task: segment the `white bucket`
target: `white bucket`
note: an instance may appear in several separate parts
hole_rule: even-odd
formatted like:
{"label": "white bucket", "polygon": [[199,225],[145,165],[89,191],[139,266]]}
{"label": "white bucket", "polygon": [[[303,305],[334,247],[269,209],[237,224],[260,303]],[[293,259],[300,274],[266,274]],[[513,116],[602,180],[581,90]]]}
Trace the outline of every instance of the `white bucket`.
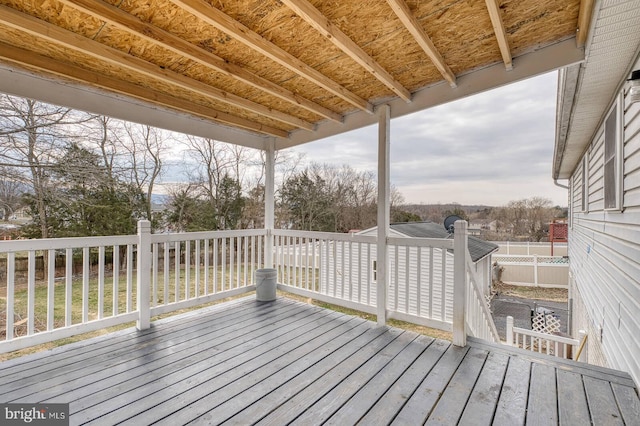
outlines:
{"label": "white bucket", "polygon": [[255,271],[256,300],[264,302],[268,301],[272,301],[276,299],[276,291],[277,271],[273,268],[265,268],[263,269],[259,269]]}

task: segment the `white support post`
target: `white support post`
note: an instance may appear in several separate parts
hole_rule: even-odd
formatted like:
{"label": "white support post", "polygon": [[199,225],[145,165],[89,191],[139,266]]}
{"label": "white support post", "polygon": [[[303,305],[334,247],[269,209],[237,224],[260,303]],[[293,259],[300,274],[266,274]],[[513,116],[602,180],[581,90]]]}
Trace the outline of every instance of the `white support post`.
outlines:
{"label": "white support post", "polygon": [[466,346],[466,320],[465,315],[467,278],[466,269],[466,255],[468,247],[467,222],[462,220],[457,220],[454,225],[454,283],[453,306],[453,344],[457,346]]}
{"label": "white support post", "polygon": [[389,157],[390,149],[390,105],[380,105],[379,110],[378,151],[378,194],[377,233],[376,283],[377,287],[377,323],[380,327],[386,324],[387,293],[388,283],[388,247],[387,242],[389,234],[390,224],[390,161]]}
{"label": "white support post", "polygon": [[538,255],[536,254],[533,255],[533,259],[534,285],[537,286],[538,286],[539,282],[538,281]]}
{"label": "white support post", "polygon": [[514,318],[511,316],[507,316],[506,321],[506,344],[510,346],[513,346],[513,336]]}
{"label": "white support post", "polygon": [[137,304],[138,318],[136,324],[137,330],[144,330],[150,328],[150,286],[151,244],[151,223],[147,220],[140,220],[138,224],[137,265],[137,279],[136,283],[137,289]]}
{"label": "white support post", "polygon": [[265,221],[264,225],[267,232],[265,244],[264,263],[264,268],[273,268],[273,237],[272,232],[274,228],[275,218],[274,212],[275,208],[275,139],[271,138],[268,143],[268,147],[265,151]]}

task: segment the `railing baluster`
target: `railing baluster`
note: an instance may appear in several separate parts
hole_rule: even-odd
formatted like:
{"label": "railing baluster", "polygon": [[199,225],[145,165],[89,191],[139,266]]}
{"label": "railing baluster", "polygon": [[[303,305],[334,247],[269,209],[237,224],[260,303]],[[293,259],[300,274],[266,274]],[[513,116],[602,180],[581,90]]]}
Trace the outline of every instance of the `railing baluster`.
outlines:
{"label": "railing baluster", "polygon": [[209,246],[210,248],[210,240],[205,238],[204,243],[204,294],[205,296],[209,294],[209,277],[210,273],[209,269],[210,265],[209,259],[210,253]]}
{"label": "railing baluster", "polygon": [[99,265],[98,276],[98,319],[102,319],[104,315],[104,297],[105,275],[105,246],[99,246],[98,261]]}
{"label": "railing baluster", "polygon": [[89,316],[89,288],[90,266],[90,247],[83,247],[83,259],[82,288],[82,323],[87,323]]}
{"label": "railing baluster", "polygon": [[185,280],[184,284],[185,288],[185,300],[190,300],[190,289],[191,281],[190,283],[191,263],[191,255],[190,257],[191,247],[190,240],[186,240],[185,243]]}
{"label": "railing baluster", "polygon": [[218,292],[218,265],[219,247],[218,238],[214,238],[213,245],[213,292],[214,294]]}
{"label": "railing baluster", "polygon": [[195,268],[195,290],[194,290],[196,298],[200,296],[200,250],[201,240],[195,240],[194,243],[196,244],[195,249],[194,270]]}
{"label": "railing baluster", "polygon": [[174,255],[175,259],[174,264],[174,288],[175,286],[174,292],[175,292],[174,296],[175,302],[180,301],[180,282],[181,260],[181,256],[180,249],[181,243],[177,241],[174,244]]}
{"label": "railing baluster", "polygon": [[234,273],[235,248],[234,240],[236,240],[232,237],[230,237],[229,240],[229,278],[228,283],[229,285],[228,289],[233,289]]}
{"label": "railing baluster", "polygon": [[48,256],[47,267],[48,265],[47,294],[47,330],[50,331],[54,329],[55,295],[55,250],[51,249],[47,251]]}
{"label": "railing baluster", "polygon": [[245,287],[248,285],[248,280],[249,266],[250,268],[249,261],[249,237],[243,237],[244,254],[243,277],[243,282],[242,286]]}
{"label": "railing baluster", "polygon": [[113,257],[112,280],[113,293],[112,296],[113,301],[112,312],[113,316],[118,315],[119,309],[119,281],[120,267],[119,250],[120,250],[118,245],[113,245]]}
{"label": "railing baluster", "polygon": [[7,255],[7,293],[6,316],[6,340],[12,340],[14,336],[14,304],[15,296],[14,298],[15,288],[15,253],[10,251]]}
{"label": "railing baluster", "polygon": [[127,272],[126,295],[126,312],[128,313],[132,311],[132,306],[133,284],[133,244],[127,244],[127,250],[126,254],[127,258],[127,264],[126,268]]}
{"label": "railing baluster", "polygon": [[152,243],[152,307],[157,307],[158,295],[158,259],[159,253],[158,243]]}
{"label": "railing baluster", "polygon": [[227,256],[226,238],[223,238],[222,241],[222,250],[221,248],[222,254],[221,258],[222,266],[222,274],[221,281],[222,279],[221,287],[221,291],[224,291],[227,278],[226,276]]}
{"label": "railing baluster", "polygon": [[66,248],[65,259],[66,266],[65,275],[65,326],[68,327],[72,325],[72,292],[73,278],[72,274],[73,260],[73,252],[71,248]]}
{"label": "railing baluster", "polygon": [[35,308],[35,251],[31,250],[28,254],[28,293],[27,316],[28,316],[27,323],[27,334],[30,335],[34,334]]}
{"label": "railing baluster", "polygon": [[164,265],[163,272],[164,277],[163,288],[163,304],[166,305],[169,303],[169,289],[170,267],[170,242],[163,242],[164,261]]}
{"label": "railing baluster", "polygon": [[236,262],[236,288],[239,288],[241,285],[241,281],[240,281],[242,276],[241,274],[242,246],[242,242],[241,237],[237,237],[236,240],[236,254],[235,258]]}

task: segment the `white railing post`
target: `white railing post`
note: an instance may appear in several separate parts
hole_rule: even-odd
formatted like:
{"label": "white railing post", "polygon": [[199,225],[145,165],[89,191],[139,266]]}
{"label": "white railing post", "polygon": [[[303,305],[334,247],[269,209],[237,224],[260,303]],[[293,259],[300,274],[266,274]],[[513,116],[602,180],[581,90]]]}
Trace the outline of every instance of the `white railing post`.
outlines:
{"label": "white railing post", "polygon": [[138,331],[150,328],[150,283],[151,247],[151,223],[147,220],[139,220],[138,225],[137,264],[137,304],[138,318],[136,324]]}
{"label": "white railing post", "polygon": [[377,295],[377,324],[381,326],[386,324],[387,309],[388,267],[388,241],[390,226],[390,111],[390,105],[381,105],[379,111],[378,138],[378,178],[377,249],[376,271],[377,285],[376,289]]}
{"label": "white railing post", "polygon": [[265,149],[265,209],[264,215],[265,221],[264,225],[267,232],[265,239],[264,264],[264,268],[273,268],[273,255],[274,247],[272,234],[275,222],[275,162],[275,139],[270,139],[268,143],[267,149]]}
{"label": "white railing post", "polygon": [[513,346],[513,336],[514,318],[511,316],[507,316],[506,321],[506,344],[510,346]]}
{"label": "white railing post", "polygon": [[534,279],[534,285],[537,286],[538,286],[538,255],[536,254],[534,256],[533,254],[533,259]]}
{"label": "white railing post", "polygon": [[466,269],[466,256],[468,244],[467,235],[467,221],[459,220],[454,223],[454,283],[453,306],[453,344],[457,346],[466,346],[466,323],[465,314],[467,278]]}

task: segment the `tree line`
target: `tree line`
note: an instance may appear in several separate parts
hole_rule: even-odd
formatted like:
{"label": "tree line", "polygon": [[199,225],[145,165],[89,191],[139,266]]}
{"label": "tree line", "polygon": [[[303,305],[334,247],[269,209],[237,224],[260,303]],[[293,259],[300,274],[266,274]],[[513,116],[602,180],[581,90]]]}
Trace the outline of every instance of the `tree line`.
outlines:
{"label": "tree line", "polygon": [[[130,123],[3,94],[0,98],[0,208],[6,221],[18,210],[26,207],[34,221],[20,229],[23,236],[38,238],[135,234],[137,219],[151,220],[154,229],[178,232],[189,231],[264,228],[264,190],[265,160],[262,152],[209,139],[171,133],[153,127]],[[339,232],[375,226],[377,206],[376,179],[374,173],[357,171],[350,167],[314,163],[302,167],[302,156],[284,152],[276,153],[276,228]],[[401,210],[402,196],[397,190],[392,190],[392,213],[394,221],[419,220],[416,216]],[[154,195],[161,185],[166,194],[160,207]]]}

